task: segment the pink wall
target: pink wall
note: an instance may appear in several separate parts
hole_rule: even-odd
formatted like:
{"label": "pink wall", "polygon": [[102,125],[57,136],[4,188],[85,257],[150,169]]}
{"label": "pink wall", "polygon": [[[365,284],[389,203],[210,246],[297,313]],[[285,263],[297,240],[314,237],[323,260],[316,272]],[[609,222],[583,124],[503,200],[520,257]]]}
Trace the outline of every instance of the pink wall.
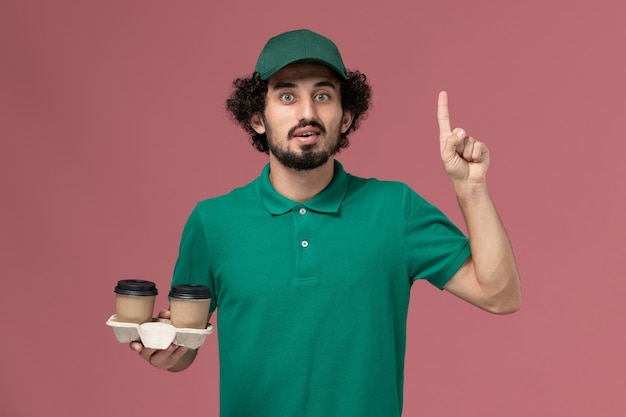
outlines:
{"label": "pink wall", "polygon": [[252,149],[244,133],[228,120],[222,106],[233,78],[249,74],[265,39],[284,30],[307,27],[330,36],[339,44],[348,67],[367,73],[375,92],[372,114],[339,158],[352,174],[405,181],[460,222],[461,217],[438,157],[436,95],[441,88],[450,92],[452,122],[487,142],[492,152],[490,186],[515,248],[524,286],[524,309],[515,316],[493,317],[421,283],[414,288],[409,324],[405,416],[626,416],[625,255],[624,184],[626,63],[623,1],[406,1],[364,2],[323,0],[307,4],[276,0],[260,2],[142,1],[4,1],[0,2],[0,252],[4,291],[0,356],[0,415],[9,417],[56,416],[169,415],[216,416],[218,412],[218,366],[215,336],[207,342],[192,370],[175,375],[154,370],[117,341],[104,323],[114,308],[113,288],[117,279],[135,277],[154,280],[163,292],[156,304],[162,309],[184,220],[196,201],[228,191],[256,177],[266,158]]}

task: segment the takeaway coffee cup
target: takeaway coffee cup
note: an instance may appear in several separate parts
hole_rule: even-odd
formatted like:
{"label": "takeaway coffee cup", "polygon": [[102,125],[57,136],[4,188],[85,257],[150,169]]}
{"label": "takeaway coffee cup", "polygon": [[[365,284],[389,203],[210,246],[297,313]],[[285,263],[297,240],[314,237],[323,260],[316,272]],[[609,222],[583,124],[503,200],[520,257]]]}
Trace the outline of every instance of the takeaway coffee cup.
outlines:
{"label": "takeaway coffee cup", "polygon": [[114,290],[116,294],[116,321],[140,324],[152,321],[152,317],[155,303],[156,296],[158,293],[155,283],[149,281],[133,279],[120,280]]}
{"label": "takeaway coffee cup", "polygon": [[207,328],[207,324],[210,304],[210,295],[208,287],[194,284],[174,285],[169,292],[171,314],[170,319],[173,326],[179,328],[186,328],[203,329]]}

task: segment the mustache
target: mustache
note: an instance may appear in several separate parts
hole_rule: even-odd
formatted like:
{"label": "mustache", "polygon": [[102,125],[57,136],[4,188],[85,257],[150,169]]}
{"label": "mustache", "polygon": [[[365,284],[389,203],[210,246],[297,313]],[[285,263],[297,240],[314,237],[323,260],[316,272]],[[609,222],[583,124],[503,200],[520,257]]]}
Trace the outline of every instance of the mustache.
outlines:
{"label": "mustache", "polygon": [[321,133],[326,133],[326,131],[324,127],[319,123],[313,120],[302,120],[302,121],[288,131],[288,138],[293,138],[293,136],[296,130],[310,126],[319,129]]}

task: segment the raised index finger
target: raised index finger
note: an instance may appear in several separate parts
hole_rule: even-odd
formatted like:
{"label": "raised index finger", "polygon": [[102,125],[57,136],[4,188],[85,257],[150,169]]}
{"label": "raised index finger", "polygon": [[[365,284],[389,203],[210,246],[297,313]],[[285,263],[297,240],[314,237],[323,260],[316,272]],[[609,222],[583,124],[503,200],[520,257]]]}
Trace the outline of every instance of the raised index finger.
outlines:
{"label": "raised index finger", "polygon": [[451,129],[449,113],[448,106],[448,99],[447,92],[441,91],[438,98],[438,109],[437,114],[440,132],[440,137],[448,137],[451,133]]}

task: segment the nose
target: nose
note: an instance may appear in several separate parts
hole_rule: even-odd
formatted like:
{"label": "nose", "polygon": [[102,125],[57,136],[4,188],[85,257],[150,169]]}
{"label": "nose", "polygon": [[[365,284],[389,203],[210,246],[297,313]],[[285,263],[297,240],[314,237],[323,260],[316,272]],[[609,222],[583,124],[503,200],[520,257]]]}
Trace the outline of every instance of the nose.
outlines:
{"label": "nose", "polygon": [[298,107],[298,120],[316,120],[317,118],[316,108],[316,104],[312,97],[307,97],[302,99],[298,101],[299,106]]}

